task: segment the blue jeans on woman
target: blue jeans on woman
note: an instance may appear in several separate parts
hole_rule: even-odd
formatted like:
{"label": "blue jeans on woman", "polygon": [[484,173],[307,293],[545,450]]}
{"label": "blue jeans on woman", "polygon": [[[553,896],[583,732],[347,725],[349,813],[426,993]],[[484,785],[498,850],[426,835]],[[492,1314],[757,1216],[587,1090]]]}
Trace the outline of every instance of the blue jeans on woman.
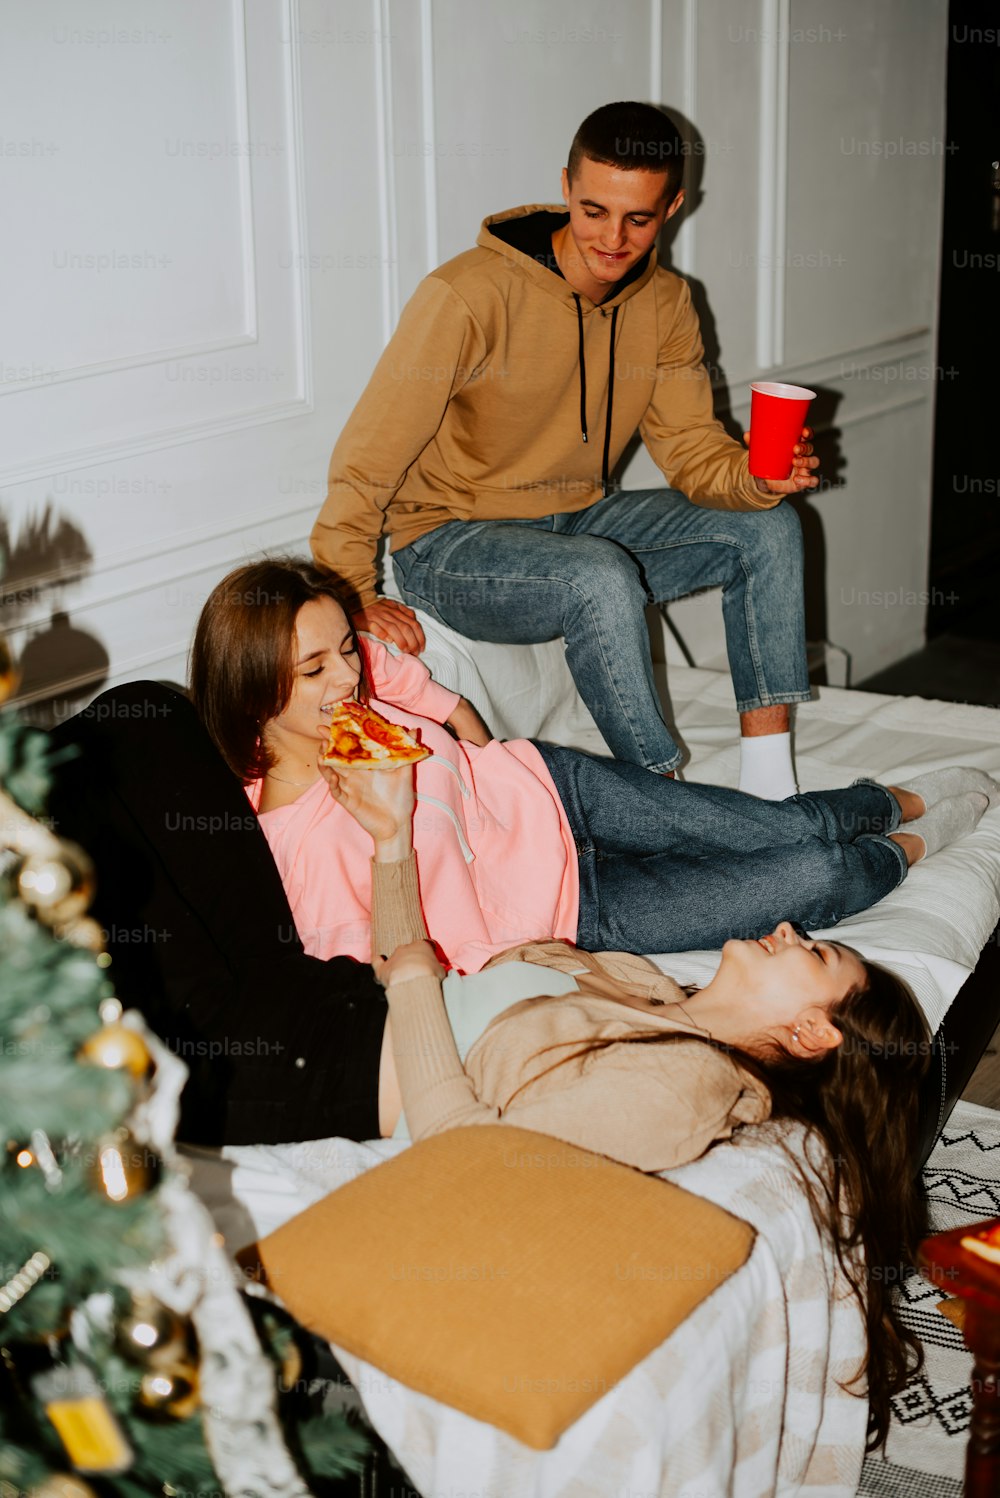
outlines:
{"label": "blue jeans on woman", "polygon": [[885,788],[864,779],[845,789],[805,793],[775,803],[721,787],[677,782],[630,765],[537,741],[564,806],[577,847],[580,876],[580,907],[577,944],[586,950],[654,952],[717,948],[730,937],[751,939],[770,932],[781,919],[823,929],[877,903],[901,883],[908,869],[904,851],[887,836],[901,823],[899,803]]}
{"label": "blue jeans on woman", "polygon": [[683,756],[665,724],[654,680],[644,611],[647,604],[667,602],[720,583],[727,647],[738,711],[810,699],[804,628],[801,531],[796,513],[786,502],[765,511],[733,512],[700,508],[674,489],[617,492],[577,512],[529,519],[448,522],[392,554],[402,599],[469,638],[501,643],[534,643],[564,637],[568,667],[614,758],[662,772],[675,768]]}

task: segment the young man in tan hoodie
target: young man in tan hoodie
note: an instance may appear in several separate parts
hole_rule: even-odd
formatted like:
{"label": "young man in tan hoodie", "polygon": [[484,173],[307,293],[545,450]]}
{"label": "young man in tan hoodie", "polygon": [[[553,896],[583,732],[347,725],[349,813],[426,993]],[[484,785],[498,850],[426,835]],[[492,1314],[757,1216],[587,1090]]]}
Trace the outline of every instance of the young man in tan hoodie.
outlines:
{"label": "young man in tan hoodie", "polygon": [[[655,237],[682,204],[683,141],[669,118],[650,105],[628,102],[603,106],[586,119],[575,137],[561,187],[567,212],[534,205],[486,218],[474,248],[441,266],[419,285],[332,454],[328,495],[312,534],[317,563],[338,574],[353,595],[355,625],[416,654],[424,647],[422,631],[410,607],[377,595],[375,561],[380,534],[388,532],[397,582],[406,602],[473,639],[526,644],[562,637],[573,678],[614,756],[668,774],[682,757],[665,725],[652,670],[644,607],[721,583],[727,646],[742,728],[740,789],[774,798],[794,793],[788,704],[809,699],[802,596],[802,549],[798,517],[781,499],[818,484],[806,428],[788,481],[765,483],[749,476],[746,451],[715,421],[699,326],[686,282],[657,264]],[[636,431],[672,487],[622,492],[611,477]]]}

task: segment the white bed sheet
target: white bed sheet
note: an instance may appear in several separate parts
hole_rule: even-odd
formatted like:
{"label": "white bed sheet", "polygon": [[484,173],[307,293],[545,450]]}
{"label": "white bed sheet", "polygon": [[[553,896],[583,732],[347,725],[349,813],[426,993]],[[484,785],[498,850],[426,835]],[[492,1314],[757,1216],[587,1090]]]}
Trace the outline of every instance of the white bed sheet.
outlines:
{"label": "white bed sheet", "polygon": [[[863,1343],[860,1317],[815,1229],[787,1157],[765,1125],[669,1176],[744,1217],[759,1229],[752,1257],[659,1347],[566,1432],[552,1452],[533,1452],[504,1434],[406,1388],[378,1370],[340,1353],[372,1420],[425,1498],[532,1498],[605,1498],[614,1492],[649,1498],[747,1498],[799,1492],[843,1498],[855,1491],[862,1459],[867,1406],[839,1387],[857,1366]],[[918,867],[880,907],[840,924],[835,935],[898,970],[913,987],[936,1029],[1000,919],[1000,809],[989,814],[974,835]],[[829,689],[797,711],[797,770],[802,789],[847,785],[860,774],[887,781],[951,763],[975,764],[1000,776],[1000,711]],[[428,663],[436,677],[473,701],[499,736],[538,736],[602,752],[602,742],[573,688],[560,644],[512,648],[469,643],[425,618]],[[395,1153],[400,1145],[329,1140],[300,1145],[191,1152],[196,1182],[233,1248],[277,1226],[341,1183]],[[673,719],[691,757],[686,779],[735,785],[738,771],[737,721],[730,681],[721,673],[670,665],[669,694]],[[719,954],[686,952],[660,959],[682,981],[705,980],[714,970]]]}

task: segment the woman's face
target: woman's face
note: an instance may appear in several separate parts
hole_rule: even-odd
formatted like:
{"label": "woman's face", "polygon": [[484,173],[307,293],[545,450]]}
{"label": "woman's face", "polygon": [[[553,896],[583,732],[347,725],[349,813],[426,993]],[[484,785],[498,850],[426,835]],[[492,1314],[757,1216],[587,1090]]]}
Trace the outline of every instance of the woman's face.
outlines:
{"label": "woman's face", "polygon": [[746,1003],[747,1017],[764,1029],[793,1023],[800,1012],[810,1006],[826,1012],[855,989],[865,986],[866,972],[862,960],[854,951],[840,944],[800,936],[789,922],[781,922],[771,934],[755,940],[731,940],[725,943],[719,973],[737,985]]}
{"label": "woman's face", "polygon": [[355,698],[361,673],[361,662],[347,618],[342,608],[332,598],[321,597],[303,605],[297,616],[292,648],[293,658],[293,688],[285,709],[266,724],[263,731],[266,744],[278,761],[290,755],[300,763],[314,764],[318,746],[318,726],[329,717],[334,707],[342,701]]}

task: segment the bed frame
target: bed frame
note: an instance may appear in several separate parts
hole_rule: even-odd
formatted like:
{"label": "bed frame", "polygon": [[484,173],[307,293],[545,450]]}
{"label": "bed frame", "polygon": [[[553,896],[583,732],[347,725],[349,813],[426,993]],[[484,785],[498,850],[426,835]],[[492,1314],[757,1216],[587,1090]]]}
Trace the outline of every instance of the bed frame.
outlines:
{"label": "bed frame", "polygon": [[934,1039],[931,1067],[920,1091],[920,1132],[917,1155],[917,1168],[922,1168],[954,1107],[966,1088],[1000,1021],[1000,929],[999,925],[981,952],[977,966],[959,991]]}

